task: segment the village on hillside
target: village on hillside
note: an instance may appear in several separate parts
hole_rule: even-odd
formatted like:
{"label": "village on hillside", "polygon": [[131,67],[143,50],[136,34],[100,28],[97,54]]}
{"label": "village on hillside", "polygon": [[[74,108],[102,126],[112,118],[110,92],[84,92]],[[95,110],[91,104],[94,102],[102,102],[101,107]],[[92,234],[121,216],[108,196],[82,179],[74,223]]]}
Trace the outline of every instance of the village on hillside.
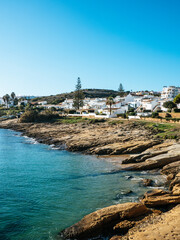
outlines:
{"label": "village on hillside", "polygon": [[[10,110],[7,112],[6,110],[6,117],[12,117],[21,115],[24,111],[26,109],[30,106],[34,108],[44,110],[48,109],[54,111],[65,113],[70,116],[81,116],[103,118],[108,118],[125,117],[125,114],[129,119],[133,118],[137,119],[141,117],[146,117],[156,115],[161,112],[180,112],[180,105],[179,100],[174,101],[175,97],[179,96],[180,92],[180,87],[170,86],[164,86],[161,92],[148,91],[126,92],[123,89],[122,85],[118,95],[114,97],[109,96],[109,98],[99,97],[94,98],[86,97],[81,99],[81,104],[79,104],[77,108],[74,103],[74,98],[67,98],[60,103],[56,104],[49,104],[48,101],[34,101],[35,97],[31,96],[17,96],[13,92],[10,97],[8,94],[0,98],[0,118],[4,117],[4,113],[3,109]],[[21,110],[18,113],[17,109]]]}

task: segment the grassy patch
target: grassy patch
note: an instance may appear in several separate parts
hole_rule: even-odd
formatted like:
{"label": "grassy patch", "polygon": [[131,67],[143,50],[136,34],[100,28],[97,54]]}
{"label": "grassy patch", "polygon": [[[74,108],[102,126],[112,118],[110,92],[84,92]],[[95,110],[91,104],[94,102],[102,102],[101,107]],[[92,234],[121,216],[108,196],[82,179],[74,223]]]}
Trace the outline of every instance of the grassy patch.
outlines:
{"label": "grassy patch", "polygon": [[108,123],[110,125],[114,125],[123,124],[125,122],[121,120],[109,120]]}
{"label": "grassy patch", "polygon": [[139,121],[138,124],[142,125],[147,129],[151,130],[158,138],[167,139],[180,139],[180,126],[176,125],[177,124],[165,123],[158,123],[142,121]]}
{"label": "grassy patch", "polygon": [[83,123],[92,124],[104,122],[107,120],[103,119],[93,119],[78,117],[61,117],[61,118],[56,120],[57,123],[64,124],[70,124]]}
{"label": "grassy patch", "polygon": [[66,124],[73,124],[83,122],[87,122],[87,119],[86,118],[78,117],[62,117],[56,120],[57,123]]}

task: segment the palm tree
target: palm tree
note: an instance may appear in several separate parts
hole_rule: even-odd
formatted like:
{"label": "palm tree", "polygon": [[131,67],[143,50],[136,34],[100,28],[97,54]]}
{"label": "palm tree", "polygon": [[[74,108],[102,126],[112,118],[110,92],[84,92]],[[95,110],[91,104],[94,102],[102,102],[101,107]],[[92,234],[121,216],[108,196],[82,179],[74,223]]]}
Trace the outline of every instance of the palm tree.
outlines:
{"label": "palm tree", "polygon": [[109,97],[106,102],[107,103],[105,104],[110,106],[110,116],[111,114],[111,108],[114,103],[115,103],[113,97]]}
{"label": "palm tree", "polygon": [[15,96],[16,96],[14,92],[11,93],[11,98],[13,102],[13,106],[15,101]]}
{"label": "palm tree", "polygon": [[16,95],[14,94],[16,93],[12,92],[11,95],[12,100],[14,100]]}
{"label": "palm tree", "polygon": [[7,108],[8,106],[9,101],[10,97],[9,94],[7,94],[3,96],[3,99],[6,104]]}

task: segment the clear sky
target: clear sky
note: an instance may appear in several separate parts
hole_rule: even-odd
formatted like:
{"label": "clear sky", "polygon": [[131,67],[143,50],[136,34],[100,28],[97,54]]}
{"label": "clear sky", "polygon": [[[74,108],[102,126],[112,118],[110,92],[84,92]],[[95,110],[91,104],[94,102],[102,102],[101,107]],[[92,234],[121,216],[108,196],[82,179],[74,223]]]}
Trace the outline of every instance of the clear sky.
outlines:
{"label": "clear sky", "polygon": [[83,88],[100,88],[117,90],[119,83],[123,84],[125,90],[161,90],[164,85],[180,85],[180,0],[0,0],[0,96],[13,91],[17,94],[36,95],[48,95],[72,91],[75,87],[77,77],[81,78]]}

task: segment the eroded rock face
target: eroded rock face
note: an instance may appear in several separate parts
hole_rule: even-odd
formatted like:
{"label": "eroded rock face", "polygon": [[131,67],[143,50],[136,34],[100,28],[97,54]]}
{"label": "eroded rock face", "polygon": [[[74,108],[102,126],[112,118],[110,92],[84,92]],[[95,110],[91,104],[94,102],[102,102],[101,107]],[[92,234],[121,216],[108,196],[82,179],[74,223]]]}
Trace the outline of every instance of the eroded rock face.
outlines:
{"label": "eroded rock face", "polygon": [[169,153],[159,155],[155,157],[151,158],[149,158],[145,161],[141,163],[132,164],[127,165],[124,167],[122,167],[124,171],[125,170],[133,170],[138,171],[145,170],[149,170],[161,168],[168,164],[175,162],[180,160],[180,152],[167,152]]}
{"label": "eroded rock face", "polygon": [[161,142],[156,140],[144,141],[140,141],[136,140],[138,141],[130,141],[123,143],[122,142],[110,144],[104,146],[98,147],[92,150],[92,153],[99,155],[104,155],[109,154],[114,155],[125,154],[134,153],[138,153],[143,151],[151,147],[160,143]]}
{"label": "eroded rock face", "polygon": [[169,189],[173,191],[173,194],[177,194],[180,190],[180,171],[171,182],[170,185]]}
{"label": "eroded rock face", "polygon": [[180,211],[180,205],[179,205],[167,212],[161,214],[161,215],[153,217],[153,219],[146,222],[141,223],[136,227],[134,229],[130,229],[127,235],[123,236],[117,236],[110,239],[111,240],[156,240],[164,240],[162,239],[171,240],[179,240],[180,238],[180,229],[179,225]]}
{"label": "eroded rock face", "polygon": [[152,134],[151,141],[148,136],[153,132],[138,124],[131,122],[125,121],[119,124],[111,125],[106,121],[99,124],[89,124],[88,122],[84,122],[75,124],[51,123],[53,124],[45,123],[20,123],[15,119],[1,122],[0,127],[4,128],[8,128],[23,132],[27,136],[35,138],[39,141],[43,143],[49,144],[53,144],[56,146],[66,146],[66,149],[72,151],[77,151],[86,153],[91,154],[99,154],[99,155],[129,153],[138,153],[143,151],[158,144],[159,140],[154,140]]}
{"label": "eroded rock face", "polygon": [[113,229],[115,232],[121,232],[119,233],[126,232],[135,225],[135,221],[131,221],[126,220],[122,221],[114,226]]}
{"label": "eroded rock face", "polygon": [[123,203],[125,204],[121,204],[115,205],[101,209],[86,216],[80,221],[72,226],[62,231],[61,234],[65,239],[85,239],[102,234],[109,229],[112,231],[114,226],[122,220],[125,219],[133,218],[144,214],[148,212],[149,210],[144,204],[140,203]]}
{"label": "eroded rock face", "polygon": [[146,151],[142,153],[131,156],[128,158],[122,161],[122,164],[137,163],[143,162],[147,159],[153,157],[166,153],[167,153],[167,150],[163,150],[159,151],[153,151],[149,152],[148,150],[148,152]]}
{"label": "eroded rock face", "polygon": [[144,198],[142,201],[142,203],[149,207],[153,207],[162,206],[173,204],[179,204],[180,202],[180,195],[173,195],[173,194],[166,191],[160,190],[153,190],[153,191],[145,193]]}

